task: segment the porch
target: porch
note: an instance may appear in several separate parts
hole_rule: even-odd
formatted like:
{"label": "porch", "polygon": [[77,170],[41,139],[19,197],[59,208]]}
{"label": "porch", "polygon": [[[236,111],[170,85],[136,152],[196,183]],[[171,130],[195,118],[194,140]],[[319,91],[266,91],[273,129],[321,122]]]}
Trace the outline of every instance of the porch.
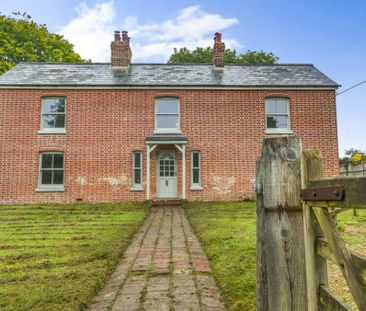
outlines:
{"label": "porch", "polygon": [[[151,189],[151,185],[155,184],[155,195],[154,199],[186,199],[186,152],[187,136],[183,135],[154,135],[146,137],[146,200],[152,200]],[[152,169],[151,162],[151,155],[154,150],[156,155],[155,159],[156,165],[154,170]],[[178,161],[178,155],[181,154],[181,161]],[[155,171],[155,175],[151,173]],[[178,178],[180,176],[180,184]]]}

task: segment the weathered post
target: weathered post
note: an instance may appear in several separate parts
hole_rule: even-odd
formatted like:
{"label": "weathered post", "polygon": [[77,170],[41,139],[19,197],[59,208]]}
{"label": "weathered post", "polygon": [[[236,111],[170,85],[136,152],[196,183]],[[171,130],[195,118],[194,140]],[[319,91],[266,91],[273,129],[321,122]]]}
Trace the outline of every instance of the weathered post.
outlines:
{"label": "weathered post", "polygon": [[307,311],[306,278],[302,210],[300,195],[301,187],[301,170],[300,166],[301,146],[300,139],[295,136],[265,138],[263,142],[262,154],[257,163],[256,191],[257,195],[257,311],[264,311],[271,310],[278,311]]}
{"label": "weathered post", "polygon": [[[318,305],[319,289],[321,284],[322,285],[328,286],[328,277],[327,260],[317,254],[316,247],[316,239],[323,237],[322,231],[311,207],[307,205],[307,203],[303,202],[304,241],[305,243],[305,260],[306,264],[307,286],[308,311],[312,311],[321,310],[321,306]],[[322,176],[322,159],[320,151],[316,150],[309,150],[302,153],[301,165],[302,187],[304,189],[309,187],[309,180],[323,177]]]}

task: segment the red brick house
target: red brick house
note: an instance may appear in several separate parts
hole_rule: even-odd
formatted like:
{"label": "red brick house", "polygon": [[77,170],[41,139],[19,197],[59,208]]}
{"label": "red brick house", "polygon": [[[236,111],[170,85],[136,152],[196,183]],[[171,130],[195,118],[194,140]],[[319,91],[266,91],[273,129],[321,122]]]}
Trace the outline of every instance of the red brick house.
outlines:
{"label": "red brick house", "polygon": [[295,134],[301,136],[304,148],[316,148],[322,150],[326,175],[338,174],[338,160],[335,92],[338,85],[313,66],[306,64],[244,65],[224,65],[224,44],[219,33],[215,37],[213,64],[192,65],[148,64],[131,64],[131,51],[127,32],[116,32],[111,47],[111,63],[73,64],[21,63],[0,77],[0,203],[29,202],[76,202],[127,201],[163,198],[181,198],[191,200],[239,200],[252,194],[252,186],[255,176],[255,161],[260,152],[262,139],[267,135]]}

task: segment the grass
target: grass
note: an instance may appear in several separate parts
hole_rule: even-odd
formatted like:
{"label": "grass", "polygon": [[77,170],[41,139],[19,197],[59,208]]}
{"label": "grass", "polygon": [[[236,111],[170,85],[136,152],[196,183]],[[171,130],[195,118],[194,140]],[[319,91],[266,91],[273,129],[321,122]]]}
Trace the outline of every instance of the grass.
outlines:
{"label": "grass", "polygon": [[[256,234],[255,203],[246,202],[204,203],[197,202],[185,204],[186,213],[210,261],[213,274],[225,297],[227,306],[230,311],[250,311],[255,310],[256,280]],[[352,210],[338,214],[338,226],[345,241],[350,248],[358,253],[366,255],[366,210],[359,210],[359,216],[353,216]],[[335,292],[339,296],[352,306],[355,307],[347,286],[339,269],[333,265],[329,265],[330,286]]]}
{"label": "grass", "polygon": [[188,203],[184,206],[188,217],[210,261],[213,275],[222,290],[225,297],[227,306],[229,310],[247,311],[255,309],[256,281],[256,232],[255,209],[255,203],[247,202],[226,202],[224,203]]}
{"label": "grass", "polygon": [[[348,211],[340,213],[337,217],[337,222],[338,228],[341,233],[344,240],[349,248],[359,254],[366,256],[366,210],[357,210],[358,216],[354,216],[352,210],[348,210]],[[329,267],[329,284],[333,291],[347,303],[356,310],[357,310],[354,300],[352,296],[344,279],[340,269],[336,265],[330,264]]]}
{"label": "grass", "polygon": [[104,284],[117,264],[123,252],[130,242],[133,234],[142,223],[148,211],[147,204],[101,204],[93,205],[82,204],[78,205],[6,205],[0,206],[0,310],[4,311],[13,310],[83,310],[98,291]]}

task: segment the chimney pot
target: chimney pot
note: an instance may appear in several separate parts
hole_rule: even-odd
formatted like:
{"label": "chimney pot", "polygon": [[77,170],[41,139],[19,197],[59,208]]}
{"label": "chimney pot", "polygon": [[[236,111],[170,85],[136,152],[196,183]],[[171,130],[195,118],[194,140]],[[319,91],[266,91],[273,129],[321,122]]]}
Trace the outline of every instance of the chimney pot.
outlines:
{"label": "chimney pot", "polygon": [[222,34],[218,32],[216,32],[215,35],[214,39],[216,43],[217,42],[221,42],[222,36]]}
{"label": "chimney pot", "polygon": [[125,42],[129,43],[130,38],[128,36],[128,32],[126,31],[122,31],[122,41]]}
{"label": "chimney pot", "polygon": [[114,30],[114,41],[117,41],[115,42],[120,41],[121,41],[120,31],[116,30],[115,32]]}

